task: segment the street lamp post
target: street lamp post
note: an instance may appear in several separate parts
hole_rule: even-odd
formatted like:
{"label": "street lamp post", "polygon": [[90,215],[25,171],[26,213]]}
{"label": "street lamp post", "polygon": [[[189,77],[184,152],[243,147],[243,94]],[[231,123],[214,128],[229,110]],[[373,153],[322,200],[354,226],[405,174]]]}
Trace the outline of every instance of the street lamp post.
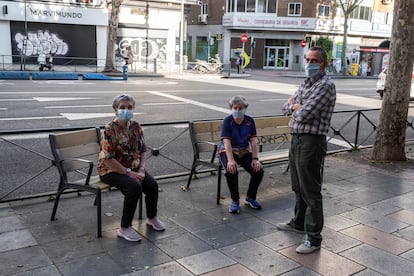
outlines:
{"label": "street lamp post", "polygon": [[24,37],[23,42],[22,49],[20,53],[21,60],[20,69],[21,71],[25,70],[26,61],[25,57],[27,40],[27,1],[25,0],[24,3]]}
{"label": "street lamp post", "polygon": [[179,48],[179,74],[182,74],[183,72],[183,48],[184,30],[184,0],[181,0],[181,11],[180,16],[181,14],[180,27],[180,31]]}

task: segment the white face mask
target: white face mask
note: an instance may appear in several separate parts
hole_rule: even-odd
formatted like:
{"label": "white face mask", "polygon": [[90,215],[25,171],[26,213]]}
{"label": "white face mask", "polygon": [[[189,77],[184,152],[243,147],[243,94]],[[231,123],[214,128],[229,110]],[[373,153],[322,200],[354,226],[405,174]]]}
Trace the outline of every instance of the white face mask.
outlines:
{"label": "white face mask", "polygon": [[320,73],[321,68],[321,64],[317,63],[309,63],[305,65],[305,73],[307,77],[311,78],[315,77],[318,73]]}
{"label": "white face mask", "polygon": [[232,115],[234,119],[239,119],[243,117],[245,113],[245,109],[240,110],[236,110],[232,109]]}

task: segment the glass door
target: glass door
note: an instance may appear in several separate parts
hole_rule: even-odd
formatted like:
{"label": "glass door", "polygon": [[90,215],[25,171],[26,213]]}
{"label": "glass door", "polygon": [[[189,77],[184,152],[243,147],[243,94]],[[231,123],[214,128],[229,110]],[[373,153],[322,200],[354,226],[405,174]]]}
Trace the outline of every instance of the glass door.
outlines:
{"label": "glass door", "polygon": [[264,69],[275,69],[276,61],[276,48],[274,47],[265,47],[265,56],[264,65]]}
{"label": "glass door", "polygon": [[269,47],[265,47],[265,58],[263,68],[266,69],[288,69],[289,65],[289,47],[271,47],[267,46]]}
{"label": "glass door", "polygon": [[288,69],[289,63],[289,48],[288,48],[282,47],[284,48],[278,48],[276,49],[277,53],[277,58],[276,69]]}

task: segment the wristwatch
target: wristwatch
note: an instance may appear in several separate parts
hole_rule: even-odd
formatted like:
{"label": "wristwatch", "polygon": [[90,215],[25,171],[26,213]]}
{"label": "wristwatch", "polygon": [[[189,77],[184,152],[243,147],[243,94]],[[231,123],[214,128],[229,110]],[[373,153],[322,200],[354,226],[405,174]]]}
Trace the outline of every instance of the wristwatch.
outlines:
{"label": "wristwatch", "polygon": [[129,175],[127,174],[131,172],[131,171],[130,167],[129,169],[128,167],[126,170],[126,173],[124,174]]}

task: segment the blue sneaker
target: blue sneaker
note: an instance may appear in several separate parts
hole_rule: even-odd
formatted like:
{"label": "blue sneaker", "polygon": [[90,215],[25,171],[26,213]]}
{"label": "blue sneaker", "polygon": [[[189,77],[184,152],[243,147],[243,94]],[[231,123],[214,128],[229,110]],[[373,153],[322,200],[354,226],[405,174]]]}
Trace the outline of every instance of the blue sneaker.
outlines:
{"label": "blue sneaker", "polygon": [[240,212],[239,201],[232,201],[231,205],[229,209],[229,213],[238,214]]}
{"label": "blue sneaker", "polygon": [[250,205],[251,208],[256,209],[261,209],[262,207],[260,203],[255,199],[250,198],[246,198],[245,200],[245,204],[248,205]]}

